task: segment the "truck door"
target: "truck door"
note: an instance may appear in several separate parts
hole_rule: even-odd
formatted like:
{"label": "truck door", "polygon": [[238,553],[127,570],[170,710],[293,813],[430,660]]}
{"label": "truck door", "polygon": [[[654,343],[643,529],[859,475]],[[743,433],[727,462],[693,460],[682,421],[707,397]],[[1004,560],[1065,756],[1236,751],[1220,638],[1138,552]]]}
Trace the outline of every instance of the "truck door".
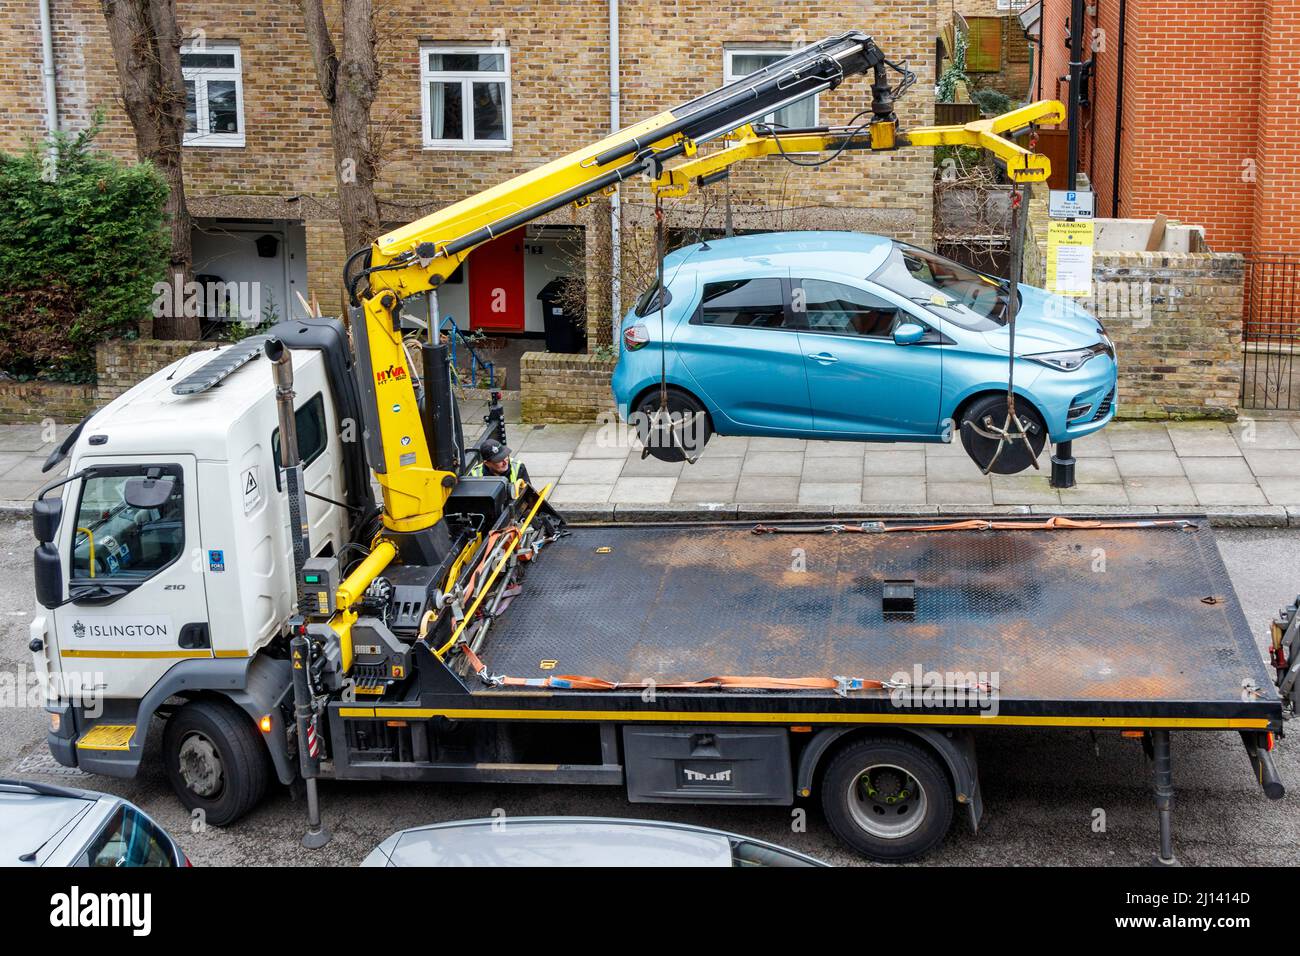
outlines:
{"label": "truck door", "polygon": [[65,515],[61,532],[69,602],[56,611],[56,632],[62,668],[96,675],[106,697],[140,698],[177,660],[212,656],[200,544],[196,462],[192,455],[172,455],[165,458],[82,459],[78,469],[89,473],[72,487],[68,500],[75,504]]}

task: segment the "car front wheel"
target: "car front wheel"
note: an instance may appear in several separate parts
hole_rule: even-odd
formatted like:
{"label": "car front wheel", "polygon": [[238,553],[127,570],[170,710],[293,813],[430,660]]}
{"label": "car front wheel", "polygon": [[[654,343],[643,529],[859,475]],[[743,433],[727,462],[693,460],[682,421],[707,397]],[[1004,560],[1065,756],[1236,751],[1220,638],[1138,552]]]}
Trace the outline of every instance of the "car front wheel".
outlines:
{"label": "car front wheel", "polygon": [[1019,473],[1032,466],[1041,454],[1048,438],[1046,424],[1036,409],[1024,399],[1017,398],[1016,413],[1023,425],[1028,440],[1018,438],[1001,441],[995,434],[1008,424],[1006,394],[986,395],[972,402],[963,412],[959,424],[962,444],[969,456],[983,471],[1006,475]]}

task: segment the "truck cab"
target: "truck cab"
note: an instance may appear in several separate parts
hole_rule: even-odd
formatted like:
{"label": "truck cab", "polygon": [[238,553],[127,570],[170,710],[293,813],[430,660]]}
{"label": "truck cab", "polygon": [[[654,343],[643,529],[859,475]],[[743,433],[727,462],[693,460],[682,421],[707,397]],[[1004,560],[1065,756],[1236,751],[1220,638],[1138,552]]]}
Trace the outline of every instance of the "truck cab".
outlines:
{"label": "truck cab", "polygon": [[[38,595],[44,607],[31,623],[31,649],[51,688],[51,750],[62,763],[95,772],[130,777],[138,766],[150,718],[168,697],[217,689],[243,694],[249,719],[257,720],[275,701],[257,699],[258,672],[277,665],[274,655],[258,654],[285,630],[294,589],[289,507],[280,489],[279,434],[273,380],[254,353],[260,340],[192,354],[150,376],[87,420],[71,449],[67,480],[39,496],[37,537]],[[327,367],[329,350],[318,348],[290,349],[295,379],[295,418],[304,474],[310,537],[315,555],[335,555],[349,539],[349,500],[369,497],[347,470],[344,441],[357,426],[340,412]],[[203,379],[205,368],[221,372],[239,360],[241,349],[250,356],[202,390],[176,389],[177,383]],[[268,689],[283,681],[260,680]]]}

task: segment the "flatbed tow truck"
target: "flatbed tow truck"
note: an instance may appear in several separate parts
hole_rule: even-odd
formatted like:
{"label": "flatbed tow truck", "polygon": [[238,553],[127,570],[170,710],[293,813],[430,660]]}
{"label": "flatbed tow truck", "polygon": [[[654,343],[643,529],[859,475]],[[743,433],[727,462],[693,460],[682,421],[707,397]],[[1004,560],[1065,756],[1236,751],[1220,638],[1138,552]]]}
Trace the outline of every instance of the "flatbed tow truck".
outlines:
{"label": "flatbed tow truck", "polygon": [[[59,763],[113,776],[136,774],[151,720],[165,719],[161,760],[181,801],[213,825],[230,825],[256,806],[272,780],[306,789],[309,847],[326,843],[317,779],[554,783],[620,786],[634,802],[776,804],[818,797],[837,836],[874,860],[909,860],[939,843],[958,811],[975,828],[984,812],[975,751],[981,728],[1102,729],[1140,737],[1152,760],[1161,862],[1173,862],[1171,730],[1238,732],[1265,795],[1283,795],[1270,751],[1293,707],[1300,614],[1295,605],[1274,622],[1274,684],[1261,661],[1206,524],[1197,517],[871,519],[821,527],[789,522],[571,526],[547,503],[548,490],[470,474],[476,455],[463,434],[443,342],[409,340],[400,302],[433,291],[477,245],[569,203],[581,203],[637,174],[667,194],[715,181],[735,162],[759,155],[964,144],[993,151],[1015,183],[1045,180],[1048,161],[1005,137],[1063,116],[1052,101],[965,126],[899,131],[892,104],[911,76],[859,32],[814,44],[761,71],[382,237],[348,262],[349,318],[280,323],[266,335],[174,363],[84,421],[49,459],[70,459],[69,475],[43,488],[34,505],[38,614],[31,626],[32,660],[51,686],[49,747]],[[765,114],[867,72],[873,100],[859,126],[784,131],[760,125]],[[505,441],[504,416],[493,406],[483,432]],[[726,135],[731,144],[707,152],[698,147]]]}

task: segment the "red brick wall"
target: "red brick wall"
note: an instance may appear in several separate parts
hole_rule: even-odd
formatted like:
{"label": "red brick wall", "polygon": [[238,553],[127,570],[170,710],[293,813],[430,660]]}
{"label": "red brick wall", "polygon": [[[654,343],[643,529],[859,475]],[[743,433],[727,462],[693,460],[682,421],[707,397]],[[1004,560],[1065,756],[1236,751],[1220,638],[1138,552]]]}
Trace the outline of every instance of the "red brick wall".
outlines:
{"label": "red brick wall", "polygon": [[[1267,5],[1209,1],[1183,2],[1140,0],[1136,5],[1135,43],[1129,45],[1134,67],[1127,124],[1132,130],[1133,165],[1122,187],[1126,192],[1125,213],[1142,217],[1162,213],[1205,226],[1210,245],[1218,251],[1245,251],[1250,245],[1255,186],[1243,177],[1242,161],[1251,158],[1252,144],[1259,133],[1260,32]],[[1297,5],[1291,0],[1271,0],[1272,4]],[[1190,68],[1199,62],[1205,64],[1203,69]]]}
{"label": "red brick wall", "polygon": [[[1116,113],[1119,73],[1120,49],[1119,2],[1112,0],[1098,4],[1096,17],[1088,20],[1089,38],[1094,67],[1090,91],[1092,101],[1091,122],[1087,132],[1087,151],[1085,155],[1085,165],[1097,197],[1097,215],[1105,217],[1112,216],[1114,189],[1114,148],[1117,134]],[[1131,34],[1125,38],[1129,52],[1133,51]],[[1125,73],[1131,75],[1130,63],[1125,62]],[[1121,155],[1121,182],[1125,172]]]}
{"label": "red brick wall", "polygon": [[[1250,251],[1255,253],[1300,252],[1300,216],[1296,201],[1300,180],[1298,148],[1300,144],[1300,36],[1300,0],[1272,0],[1262,18],[1260,47],[1263,61],[1259,72],[1259,92],[1258,109],[1261,121],[1254,156],[1256,164],[1255,203],[1253,211],[1253,236]],[[1250,142],[1241,143],[1242,151],[1249,155]]]}
{"label": "red brick wall", "polygon": [[[1225,251],[1291,250],[1300,247],[1300,219],[1290,213],[1297,176],[1292,157],[1300,145],[1300,102],[1295,79],[1300,73],[1300,0],[1261,0],[1250,4],[1221,0],[1128,0],[1125,95],[1119,188],[1120,216],[1142,218],[1161,214],[1205,226],[1211,247]],[[1109,215],[1112,209],[1116,80],[1118,71],[1120,0],[1095,0],[1096,16],[1085,19],[1086,37],[1097,27],[1104,31],[1105,49],[1094,52],[1093,108],[1083,111],[1081,133],[1081,168],[1087,171],[1097,193],[1099,215]],[[1067,96],[1068,53],[1062,40],[1071,0],[1045,0],[1045,39],[1044,96]]]}

